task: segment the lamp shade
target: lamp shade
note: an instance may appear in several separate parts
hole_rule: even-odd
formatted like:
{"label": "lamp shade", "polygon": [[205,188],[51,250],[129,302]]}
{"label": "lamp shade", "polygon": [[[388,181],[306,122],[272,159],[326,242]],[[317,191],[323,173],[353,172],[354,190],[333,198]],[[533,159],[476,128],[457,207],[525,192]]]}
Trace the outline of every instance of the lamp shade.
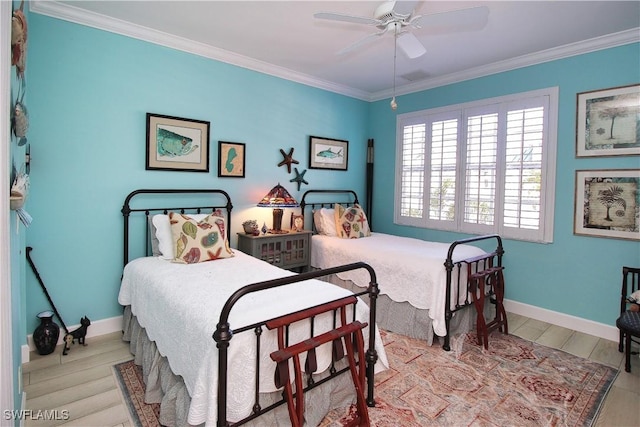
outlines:
{"label": "lamp shade", "polygon": [[262,207],[271,207],[275,208],[292,207],[299,207],[299,203],[294,199],[286,189],[279,184],[278,184],[270,190],[268,194],[264,196],[257,206]]}
{"label": "lamp shade", "polygon": [[269,232],[274,234],[287,233],[287,231],[281,229],[281,227],[283,212],[282,208],[289,207],[299,207],[299,203],[293,198],[285,188],[278,184],[270,190],[268,194],[264,196],[257,206],[262,207],[269,207],[273,208],[273,228]]}

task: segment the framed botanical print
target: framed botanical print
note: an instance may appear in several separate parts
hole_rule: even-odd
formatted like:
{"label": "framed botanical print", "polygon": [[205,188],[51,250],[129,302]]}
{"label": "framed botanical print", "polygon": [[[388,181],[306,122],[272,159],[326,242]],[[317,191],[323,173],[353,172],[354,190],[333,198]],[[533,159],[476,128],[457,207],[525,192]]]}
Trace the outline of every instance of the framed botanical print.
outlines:
{"label": "framed botanical print", "polygon": [[620,169],[616,170],[576,170],[576,184],[574,234],[603,237],[636,240],[640,240],[640,169]]}
{"label": "framed botanical print", "polygon": [[578,93],[577,100],[576,157],[632,155],[640,155],[640,85],[635,85]]}

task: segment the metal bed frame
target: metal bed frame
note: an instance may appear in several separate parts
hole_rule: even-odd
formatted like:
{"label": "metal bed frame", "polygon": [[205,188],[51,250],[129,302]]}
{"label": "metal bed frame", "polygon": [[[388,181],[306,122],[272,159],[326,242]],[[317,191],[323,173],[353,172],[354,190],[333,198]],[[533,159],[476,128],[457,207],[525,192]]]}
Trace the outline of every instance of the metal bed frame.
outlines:
{"label": "metal bed frame", "polygon": [[[502,259],[504,252],[501,236],[493,234],[457,240],[450,244],[446,258],[443,263],[446,270],[445,324],[446,330],[443,347],[445,351],[450,351],[450,324],[454,313],[474,304],[469,295],[469,281],[462,283],[461,275],[462,268],[473,273],[480,273],[494,267],[502,267]],[[304,216],[306,208],[315,209],[325,207],[332,207],[336,203],[351,206],[359,203],[356,191],[349,190],[317,189],[319,190],[307,190],[303,195],[300,202],[300,206]],[[481,257],[453,262],[454,249],[459,245],[496,239],[496,246],[495,250]],[[456,302],[455,307],[451,308],[449,302],[451,298],[453,286],[456,286],[459,296],[463,291],[467,295],[463,304]],[[317,197],[324,200],[316,202],[310,202],[306,199]],[[312,231],[316,232],[312,217]],[[454,269],[457,273],[455,276],[457,280],[453,281],[454,277]],[[494,297],[492,289],[489,296]],[[331,198],[339,201],[327,201]],[[332,195],[329,197],[322,197],[325,195]]]}
{"label": "metal bed frame", "polygon": [[[366,269],[370,276],[370,286],[365,290],[353,295],[358,296],[366,295],[370,298],[369,311],[369,322],[368,347],[365,352],[367,393],[366,404],[370,407],[375,406],[374,393],[374,370],[378,357],[375,347],[376,301],[379,292],[375,271],[367,264],[359,262],[333,268],[308,272],[292,276],[250,284],[243,287],[231,295],[223,306],[216,328],[212,335],[218,349],[218,397],[217,406],[218,426],[241,425],[287,402],[285,397],[274,403],[262,408],[259,393],[259,356],[256,361],[256,387],[254,391],[254,401],[253,412],[242,420],[232,423],[227,420],[227,395],[228,349],[235,334],[253,332],[255,336],[256,354],[260,355],[260,343],[261,335],[268,322],[275,319],[267,319],[235,330],[229,322],[229,316],[235,304],[243,297],[248,294],[341,272],[358,269]],[[141,189],[131,192],[126,198],[121,211],[124,217],[123,234],[124,251],[123,256],[124,266],[130,261],[130,242],[132,238],[130,230],[130,216],[137,213],[145,215],[145,226],[154,214],[161,213],[166,214],[170,211],[185,213],[201,213],[218,209],[224,209],[227,217],[227,238],[230,238],[232,204],[229,195],[225,191],[217,189]],[[132,207],[135,198],[153,197],[156,201],[166,203],[166,198],[173,195],[202,195],[213,201],[202,205],[183,207]],[[309,374],[303,392],[308,391],[340,375],[350,371],[349,367],[337,368],[333,360],[327,377],[316,380]],[[338,300],[291,313],[305,318],[309,322],[310,336],[314,338],[314,316],[304,316],[303,312],[316,311]],[[149,228],[147,225],[145,236],[146,240],[145,255],[150,255],[149,240]],[[334,308],[333,313],[334,328],[339,323],[340,317]],[[352,310],[355,321],[355,306]],[[214,203],[215,198],[223,201]],[[285,345],[289,345],[287,336]]]}

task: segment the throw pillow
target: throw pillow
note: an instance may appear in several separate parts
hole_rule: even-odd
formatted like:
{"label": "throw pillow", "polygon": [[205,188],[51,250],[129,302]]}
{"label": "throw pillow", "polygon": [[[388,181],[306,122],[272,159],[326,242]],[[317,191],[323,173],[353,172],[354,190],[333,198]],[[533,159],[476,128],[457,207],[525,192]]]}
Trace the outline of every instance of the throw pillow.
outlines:
{"label": "throw pillow", "polygon": [[169,217],[174,245],[174,262],[190,264],[232,257],[233,253],[230,248],[226,236],[226,222],[224,218],[213,214],[209,215],[200,221],[195,220],[186,215],[170,212]]}
{"label": "throw pillow", "polygon": [[359,238],[371,236],[371,234],[366,215],[362,208],[357,204],[349,207],[345,207],[339,204],[335,204],[335,220],[336,230],[339,238]]}

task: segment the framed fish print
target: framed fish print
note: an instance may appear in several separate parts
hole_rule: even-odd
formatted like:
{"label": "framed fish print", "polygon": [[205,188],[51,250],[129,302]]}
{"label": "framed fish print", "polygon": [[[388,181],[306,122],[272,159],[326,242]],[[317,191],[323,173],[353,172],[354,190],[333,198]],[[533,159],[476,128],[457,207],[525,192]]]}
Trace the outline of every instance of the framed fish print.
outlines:
{"label": "framed fish print", "polygon": [[348,141],[344,140],[331,139],[314,136],[310,136],[309,141],[309,169],[347,170],[348,164]]}
{"label": "framed fish print", "polygon": [[635,240],[640,240],[640,169],[616,169],[612,170],[576,170],[576,184],[574,234],[601,237]]}
{"label": "framed fish print", "polygon": [[635,155],[640,155],[640,84],[628,86],[578,93],[577,100],[576,157]]}
{"label": "framed fish print", "polygon": [[218,177],[230,177],[245,178],[245,143],[218,141]]}
{"label": "framed fish print", "polygon": [[147,139],[146,152],[146,170],[161,170],[203,172],[209,172],[209,148],[210,122],[156,114],[146,113],[146,135]]}

